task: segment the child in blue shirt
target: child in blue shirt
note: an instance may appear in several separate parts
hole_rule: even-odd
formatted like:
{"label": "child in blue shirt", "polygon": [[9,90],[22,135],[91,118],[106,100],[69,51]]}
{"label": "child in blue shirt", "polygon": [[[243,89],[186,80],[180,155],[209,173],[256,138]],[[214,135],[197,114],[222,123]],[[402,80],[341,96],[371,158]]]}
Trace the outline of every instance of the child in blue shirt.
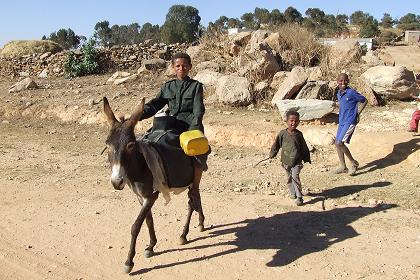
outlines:
{"label": "child in blue shirt", "polygon": [[[337,95],[339,104],[339,122],[335,144],[340,163],[339,168],[334,171],[335,174],[348,173],[352,176],[356,173],[359,164],[353,157],[345,143],[349,143],[352,135],[359,120],[359,116],[367,104],[367,101],[365,97],[353,89],[349,87],[349,79],[348,74],[342,73],[337,77],[338,89]],[[345,161],[345,155],[350,161],[350,165],[348,170]],[[359,110],[358,103],[362,104]]]}

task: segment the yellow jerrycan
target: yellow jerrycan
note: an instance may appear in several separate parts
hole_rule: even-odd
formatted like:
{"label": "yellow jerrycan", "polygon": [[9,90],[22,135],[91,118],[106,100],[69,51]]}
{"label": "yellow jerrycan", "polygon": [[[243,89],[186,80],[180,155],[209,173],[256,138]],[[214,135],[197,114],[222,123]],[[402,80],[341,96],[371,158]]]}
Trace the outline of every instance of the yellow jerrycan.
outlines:
{"label": "yellow jerrycan", "polygon": [[191,156],[201,155],[207,153],[209,149],[209,146],[207,138],[204,135],[200,130],[189,130],[191,131],[186,131],[181,134],[179,140],[180,138],[180,143],[181,147],[186,155]]}

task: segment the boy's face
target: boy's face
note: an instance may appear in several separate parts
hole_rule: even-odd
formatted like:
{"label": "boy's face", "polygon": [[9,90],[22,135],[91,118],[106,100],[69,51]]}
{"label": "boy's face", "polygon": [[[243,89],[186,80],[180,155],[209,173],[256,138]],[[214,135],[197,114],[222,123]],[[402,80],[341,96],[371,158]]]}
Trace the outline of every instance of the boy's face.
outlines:
{"label": "boy's face", "polygon": [[178,58],[173,62],[172,66],[178,79],[183,79],[188,76],[189,72],[190,71],[192,66],[191,65],[186,58]]}
{"label": "boy's face", "polygon": [[348,79],[347,75],[339,75],[337,79],[337,83],[340,90],[345,90],[347,87],[349,83],[349,79]]}
{"label": "boy's face", "polygon": [[289,129],[291,130],[295,130],[299,124],[300,121],[298,117],[294,115],[290,115],[287,120],[287,122],[286,120]]}

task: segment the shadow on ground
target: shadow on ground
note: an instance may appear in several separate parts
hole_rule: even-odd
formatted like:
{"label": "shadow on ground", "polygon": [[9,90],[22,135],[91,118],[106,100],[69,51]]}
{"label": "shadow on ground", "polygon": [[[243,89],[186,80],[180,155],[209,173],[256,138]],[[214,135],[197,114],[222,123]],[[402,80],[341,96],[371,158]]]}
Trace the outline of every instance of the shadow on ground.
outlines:
{"label": "shadow on ground", "polygon": [[413,153],[420,149],[420,138],[414,138],[408,141],[400,143],[394,145],[393,150],[389,154],[382,158],[373,161],[360,168],[360,170],[364,170],[356,174],[359,175],[369,172],[372,172],[379,169],[383,169],[393,165],[396,165],[407,159],[408,156]]}
{"label": "shadow on ground", "polygon": [[269,249],[277,251],[266,265],[270,267],[287,265],[303,256],[316,252],[325,250],[332,245],[357,236],[359,235],[350,224],[359,219],[377,212],[385,212],[390,208],[396,207],[396,205],[387,204],[372,208],[368,207],[354,207],[340,208],[319,212],[314,211],[302,212],[296,211],[274,215],[270,217],[263,217],[255,219],[248,219],[240,222],[229,224],[219,225],[207,231],[209,238],[218,237],[231,238],[227,235],[234,235],[234,240],[230,241],[199,246],[168,250],[160,253],[166,253],[175,252],[181,255],[183,251],[190,250],[204,249],[209,247],[230,246],[235,247],[214,254],[172,263],[164,264],[148,268],[144,268],[132,273],[131,275],[142,274],[155,269],[161,269],[215,258],[251,249],[264,250]]}
{"label": "shadow on ground", "polygon": [[343,197],[357,193],[358,193],[364,190],[372,188],[380,188],[390,186],[392,183],[388,181],[383,181],[385,182],[376,182],[372,184],[364,185],[353,185],[341,186],[325,190],[319,193],[311,193],[308,195],[314,197],[314,198],[304,203],[307,204],[314,204],[320,201],[324,201],[326,199],[334,199]]}

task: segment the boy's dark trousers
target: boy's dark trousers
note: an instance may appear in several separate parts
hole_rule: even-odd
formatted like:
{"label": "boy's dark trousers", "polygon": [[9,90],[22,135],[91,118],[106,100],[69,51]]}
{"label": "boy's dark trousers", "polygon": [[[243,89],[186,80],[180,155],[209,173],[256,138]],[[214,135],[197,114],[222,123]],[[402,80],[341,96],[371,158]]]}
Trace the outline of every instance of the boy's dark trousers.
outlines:
{"label": "boy's dark trousers", "polygon": [[292,197],[296,196],[298,198],[302,198],[302,192],[301,183],[299,175],[301,170],[304,166],[301,164],[296,165],[292,167],[282,164],[282,166],[286,172],[287,178],[287,183],[290,193]]}

